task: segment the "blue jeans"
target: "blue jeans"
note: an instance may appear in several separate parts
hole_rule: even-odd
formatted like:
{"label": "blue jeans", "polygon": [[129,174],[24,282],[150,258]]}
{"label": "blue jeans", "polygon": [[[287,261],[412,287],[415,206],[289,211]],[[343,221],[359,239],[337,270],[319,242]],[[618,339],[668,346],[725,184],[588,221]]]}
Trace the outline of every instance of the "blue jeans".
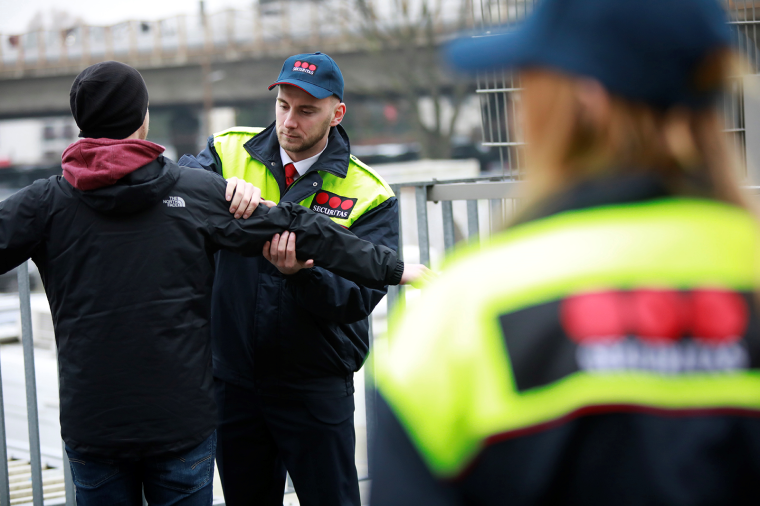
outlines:
{"label": "blue jeans", "polygon": [[87,454],[82,454],[66,447],[76,491],[76,501],[78,506],[142,506],[142,489],[150,506],[211,506],[213,499],[214,460],[216,453],[216,431],[210,437],[194,448],[178,454],[169,454],[132,461],[101,458]]}

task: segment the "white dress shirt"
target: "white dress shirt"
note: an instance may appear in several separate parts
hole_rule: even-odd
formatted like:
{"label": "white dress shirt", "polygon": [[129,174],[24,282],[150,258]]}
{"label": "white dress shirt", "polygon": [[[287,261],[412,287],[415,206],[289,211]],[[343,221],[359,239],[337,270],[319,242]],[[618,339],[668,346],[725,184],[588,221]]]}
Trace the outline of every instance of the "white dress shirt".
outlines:
{"label": "white dress shirt", "polygon": [[322,151],[315,155],[306,159],[297,162],[293,162],[292,160],[283,148],[280,145],[280,154],[283,167],[289,163],[293,163],[296,170],[299,176],[303,176],[308,170],[318,159],[327,147],[327,142]]}

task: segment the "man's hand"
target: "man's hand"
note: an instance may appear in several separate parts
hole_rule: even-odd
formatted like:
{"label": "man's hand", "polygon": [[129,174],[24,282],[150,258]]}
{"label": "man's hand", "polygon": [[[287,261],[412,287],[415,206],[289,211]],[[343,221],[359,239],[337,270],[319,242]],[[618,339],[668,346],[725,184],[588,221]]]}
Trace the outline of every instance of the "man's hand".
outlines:
{"label": "man's hand", "polygon": [[261,190],[250,183],[234,177],[227,180],[226,196],[226,200],[231,202],[230,211],[236,219],[250,217],[261,201]]}
{"label": "man's hand", "polygon": [[436,274],[434,272],[422,264],[410,264],[404,263],[404,270],[399,285],[405,285],[410,284],[415,287],[418,287],[427,283],[436,278]]}
{"label": "man's hand", "polygon": [[304,268],[310,268],[314,266],[314,260],[301,261],[297,260],[295,250],[296,237],[294,233],[286,231],[281,234],[275,234],[272,239],[266,243],[263,248],[263,256],[269,261],[282,273],[286,275],[292,275]]}

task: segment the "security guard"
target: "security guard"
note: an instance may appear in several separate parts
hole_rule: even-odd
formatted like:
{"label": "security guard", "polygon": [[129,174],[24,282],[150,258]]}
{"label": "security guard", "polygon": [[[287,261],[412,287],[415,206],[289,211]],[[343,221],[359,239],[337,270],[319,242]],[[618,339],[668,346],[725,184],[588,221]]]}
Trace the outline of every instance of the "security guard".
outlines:
{"label": "security guard", "polygon": [[[305,268],[275,235],[263,258],[251,259],[221,252],[218,257],[212,304],[213,359],[220,419],[217,459],[227,504],[282,505],[286,469],[290,474],[302,505],[360,505],[360,500],[355,462],[353,375],[362,365],[368,353],[368,316],[387,291],[361,286],[319,268]],[[260,188],[264,198],[277,202],[296,202],[328,217],[364,239],[396,249],[398,244],[398,202],[389,186],[371,169],[351,154],[348,136],[340,125],[345,113],[343,76],[334,60],[319,52],[288,57],[274,86],[278,86],[275,123],[264,129],[237,127],[213,135],[197,158],[183,157],[180,164],[202,166],[228,177],[236,176]]]}
{"label": "security guard", "polygon": [[449,50],[450,57],[463,68],[518,67],[521,71],[522,99],[533,202],[519,221],[480,253],[461,253],[402,318],[380,365],[378,384],[382,399],[371,502],[372,506],[451,505],[613,505],[690,505],[757,504],[760,490],[760,335],[758,312],[760,226],[743,202],[729,162],[715,102],[728,71],[730,36],[722,8],[713,0],[543,0],[522,27],[502,35],[458,41]]}

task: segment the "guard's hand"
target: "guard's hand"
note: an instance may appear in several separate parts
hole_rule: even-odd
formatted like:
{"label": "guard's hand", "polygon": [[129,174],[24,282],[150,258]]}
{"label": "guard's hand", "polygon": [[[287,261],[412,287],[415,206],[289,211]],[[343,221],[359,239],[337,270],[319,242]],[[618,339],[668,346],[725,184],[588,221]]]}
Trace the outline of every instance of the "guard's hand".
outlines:
{"label": "guard's hand", "polygon": [[418,288],[436,278],[437,276],[434,272],[422,264],[410,264],[404,263],[404,270],[399,285],[405,285],[409,284]]}
{"label": "guard's hand", "polygon": [[310,268],[314,266],[314,261],[310,259],[306,261],[297,261],[295,249],[296,237],[294,233],[286,231],[281,234],[275,234],[272,239],[266,243],[263,248],[263,256],[269,261],[282,273],[286,275],[292,275],[304,268]]}
{"label": "guard's hand", "polygon": [[235,219],[242,218],[249,218],[261,201],[261,190],[250,183],[235,177],[228,179],[226,191],[226,200],[232,202],[229,211],[234,214]]}

